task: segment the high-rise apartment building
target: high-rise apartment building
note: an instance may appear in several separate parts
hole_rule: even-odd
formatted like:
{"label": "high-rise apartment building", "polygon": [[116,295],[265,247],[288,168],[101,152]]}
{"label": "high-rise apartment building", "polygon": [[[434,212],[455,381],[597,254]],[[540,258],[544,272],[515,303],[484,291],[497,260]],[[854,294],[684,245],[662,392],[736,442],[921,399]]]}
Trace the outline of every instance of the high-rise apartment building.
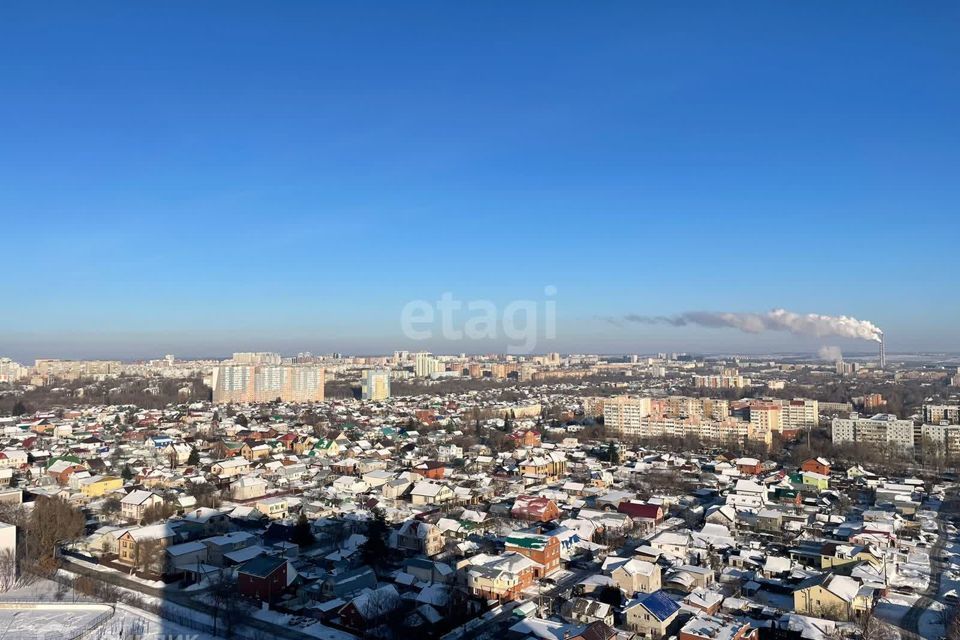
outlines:
{"label": "high-rise apartment building", "polygon": [[637,435],[642,421],[651,414],[651,398],[630,396],[624,395],[606,399],[603,404],[604,428],[607,433],[611,435],[624,436]]}
{"label": "high-rise apartment building", "polygon": [[943,453],[955,456],[960,452],[960,425],[954,424],[924,424],[921,428],[921,435],[922,441],[921,446],[923,446],[926,454],[926,448],[932,446],[935,450],[939,449]]}
{"label": "high-rise apartment building", "polygon": [[[725,442],[738,442],[751,441],[764,444],[769,447],[772,441],[772,433],[770,429],[730,417],[718,419],[706,418],[698,415],[677,417],[651,413],[652,408],[668,406],[659,401],[655,406],[650,398],[622,396],[604,400],[603,411],[606,434],[624,440],[667,437],[674,438],[695,438],[702,441]],[[714,413],[715,408],[710,406],[710,414]],[[700,405],[701,413],[704,406]]]}
{"label": "high-rise apartment building", "polygon": [[767,429],[774,433],[780,433],[783,429],[783,408],[779,403],[771,402],[759,402],[750,404],[749,413],[750,423],[761,428]]}
{"label": "high-rise apartment building", "polygon": [[10,383],[18,381],[28,376],[29,370],[27,367],[16,362],[9,358],[0,358],[0,383]]}
{"label": "high-rise apartment building", "polygon": [[278,399],[287,402],[306,402],[323,401],[324,395],[325,373],[323,367],[312,365],[263,365],[241,364],[222,364],[213,371],[213,399],[215,403],[244,403],[269,402]]}
{"label": "high-rise apartment building", "polygon": [[236,364],[259,365],[278,365],[282,363],[282,359],[279,353],[267,352],[238,352],[233,354],[232,358],[232,362]]}
{"label": "high-rise apartment building", "polygon": [[832,439],[835,444],[865,444],[877,447],[891,446],[904,450],[913,450],[915,437],[914,432],[914,426],[912,420],[898,419],[895,415],[887,414],[879,414],[869,418],[859,416],[859,414],[853,413],[847,418],[834,418],[832,422]]}
{"label": "high-rise apartment building", "polygon": [[112,360],[79,360],[37,359],[34,366],[34,373],[42,378],[47,379],[75,380],[87,378],[101,379],[118,376],[122,368],[121,362]]}
{"label": "high-rise apartment building", "polygon": [[390,371],[386,370],[367,370],[363,372],[361,380],[361,391],[362,399],[366,400],[379,401],[385,400],[390,397]]}
{"label": "high-rise apartment building", "polygon": [[924,422],[928,424],[937,425],[943,422],[955,425],[960,424],[960,405],[941,405],[924,404],[922,409]]}
{"label": "high-rise apartment building", "polygon": [[799,430],[813,428],[819,425],[819,401],[801,398],[790,400],[774,399],[748,400],[750,422],[759,427],[768,428],[774,433],[794,432]]}
{"label": "high-rise apartment building", "polygon": [[437,373],[445,372],[445,368],[442,362],[438,359],[434,357],[428,352],[417,352],[414,357],[414,375],[417,377],[428,377]]}
{"label": "high-rise apartment building", "polygon": [[728,375],[723,374],[719,375],[693,375],[694,386],[702,388],[743,388],[751,385],[751,380],[738,374]]}

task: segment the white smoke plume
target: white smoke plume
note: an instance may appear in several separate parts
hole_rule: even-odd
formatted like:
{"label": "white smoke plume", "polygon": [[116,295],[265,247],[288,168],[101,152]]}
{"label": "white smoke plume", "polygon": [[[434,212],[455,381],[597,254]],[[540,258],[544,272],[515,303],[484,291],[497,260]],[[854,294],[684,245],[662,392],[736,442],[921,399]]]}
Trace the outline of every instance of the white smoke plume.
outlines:
{"label": "white smoke plume", "polygon": [[843,358],[841,348],[834,346],[822,346],[818,351],[818,357],[822,360],[833,362],[842,361]]}
{"label": "white smoke plume", "polygon": [[846,316],[832,316],[817,314],[800,314],[780,309],[775,309],[766,313],[749,313],[693,311],[671,316],[647,316],[631,314],[623,317],[623,321],[647,324],[665,324],[675,326],[695,325],[714,328],[730,327],[748,333],[759,333],[767,331],[786,331],[796,335],[821,337],[832,336],[881,342],[882,332],[880,328],[868,321]]}

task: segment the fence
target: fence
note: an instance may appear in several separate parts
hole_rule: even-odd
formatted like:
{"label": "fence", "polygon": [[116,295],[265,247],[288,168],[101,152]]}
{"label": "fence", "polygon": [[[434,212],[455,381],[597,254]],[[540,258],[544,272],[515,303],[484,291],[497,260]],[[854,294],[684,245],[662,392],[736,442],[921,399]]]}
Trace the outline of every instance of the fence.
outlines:
{"label": "fence", "polygon": [[65,632],[49,631],[43,632],[23,631],[14,635],[4,634],[4,637],[10,640],[77,640],[91,633],[113,617],[115,612],[114,607],[106,604],[88,603],[65,603],[42,599],[35,600],[11,599],[5,599],[0,602],[0,610],[33,611],[87,611],[104,609],[104,611],[80,627],[72,628]]}

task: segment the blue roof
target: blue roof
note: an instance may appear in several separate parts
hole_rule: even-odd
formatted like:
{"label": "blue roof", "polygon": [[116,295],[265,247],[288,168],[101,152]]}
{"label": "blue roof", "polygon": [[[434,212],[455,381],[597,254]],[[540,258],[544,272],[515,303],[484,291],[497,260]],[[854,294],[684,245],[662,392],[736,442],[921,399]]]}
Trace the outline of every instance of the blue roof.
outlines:
{"label": "blue roof", "polygon": [[680,609],[679,605],[672,600],[661,590],[639,597],[639,603],[648,611],[660,621],[665,621]]}

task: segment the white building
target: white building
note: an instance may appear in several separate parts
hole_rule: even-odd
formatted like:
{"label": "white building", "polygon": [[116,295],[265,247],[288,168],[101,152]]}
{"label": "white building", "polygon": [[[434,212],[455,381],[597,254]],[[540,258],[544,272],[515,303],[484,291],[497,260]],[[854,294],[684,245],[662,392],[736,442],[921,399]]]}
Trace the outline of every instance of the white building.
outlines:
{"label": "white building", "polygon": [[899,419],[893,414],[878,414],[868,418],[862,417],[853,412],[849,418],[834,418],[832,424],[832,439],[835,444],[844,444],[848,443],[867,444],[874,446],[885,446],[889,445],[904,450],[914,450],[914,426],[912,420]]}

